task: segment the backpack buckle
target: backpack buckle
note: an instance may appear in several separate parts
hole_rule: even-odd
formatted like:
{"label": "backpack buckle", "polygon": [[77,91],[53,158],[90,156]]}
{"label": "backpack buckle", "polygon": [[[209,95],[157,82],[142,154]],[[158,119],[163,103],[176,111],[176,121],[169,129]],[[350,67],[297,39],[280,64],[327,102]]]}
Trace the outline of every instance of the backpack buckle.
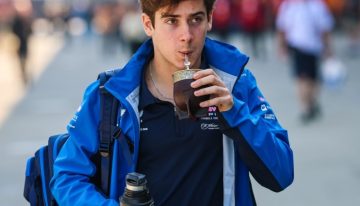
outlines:
{"label": "backpack buckle", "polygon": [[108,94],[110,93],[106,90],[104,85],[101,85],[100,84],[99,89],[102,95],[103,94]]}
{"label": "backpack buckle", "polygon": [[106,142],[104,143],[100,143],[99,150],[100,153],[102,157],[108,157],[110,153],[110,142]]}

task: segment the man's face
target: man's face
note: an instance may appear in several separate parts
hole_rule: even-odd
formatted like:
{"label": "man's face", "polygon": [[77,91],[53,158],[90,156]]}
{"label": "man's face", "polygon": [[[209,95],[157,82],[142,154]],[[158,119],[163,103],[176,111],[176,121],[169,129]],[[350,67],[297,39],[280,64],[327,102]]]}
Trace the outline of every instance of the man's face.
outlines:
{"label": "man's face", "polygon": [[154,22],[154,26],[152,25],[149,17],[145,14],[143,14],[142,18],[146,34],[152,38],[154,46],[154,61],[162,66],[167,66],[171,68],[181,69],[184,68],[184,57],[187,53],[192,67],[199,67],[201,59],[201,54],[204,44],[204,42],[207,31],[211,29],[211,14],[209,20],[203,0],[186,0],[180,2],[177,6],[170,10],[167,7],[159,9],[155,14]]}

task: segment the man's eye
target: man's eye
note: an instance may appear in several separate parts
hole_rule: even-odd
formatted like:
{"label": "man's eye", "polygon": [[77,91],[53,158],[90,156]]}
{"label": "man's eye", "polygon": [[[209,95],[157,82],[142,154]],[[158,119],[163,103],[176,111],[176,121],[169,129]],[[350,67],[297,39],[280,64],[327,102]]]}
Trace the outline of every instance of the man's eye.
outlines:
{"label": "man's eye", "polygon": [[171,25],[176,24],[177,20],[174,18],[169,18],[165,20],[165,24],[166,23]]}
{"label": "man's eye", "polygon": [[200,23],[202,22],[203,18],[201,17],[195,17],[191,19],[191,23],[195,24]]}

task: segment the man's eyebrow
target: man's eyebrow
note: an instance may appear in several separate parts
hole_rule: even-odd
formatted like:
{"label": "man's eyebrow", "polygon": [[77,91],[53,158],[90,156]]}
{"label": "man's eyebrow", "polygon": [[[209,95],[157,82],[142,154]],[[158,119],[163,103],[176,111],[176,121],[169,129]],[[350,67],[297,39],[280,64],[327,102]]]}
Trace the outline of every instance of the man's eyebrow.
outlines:
{"label": "man's eyebrow", "polygon": [[194,17],[192,16],[196,16],[200,15],[205,16],[205,12],[201,11],[194,13],[190,15],[190,16]]}
{"label": "man's eyebrow", "polygon": [[178,15],[167,13],[162,13],[160,18],[166,18],[171,17],[176,18],[181,16],[179,15]]}
{"label": "man's eyebrow", "polygon": [[[164,12],[165,13],[162,13],[160,18],[166,18],[171,17],[176,18],[180,17],[180,15],[172,14]],[[190,14],[191,17],[201,15],[205,16],[205,12],[201,11],[197,12],[196,12],[192,14]]]}

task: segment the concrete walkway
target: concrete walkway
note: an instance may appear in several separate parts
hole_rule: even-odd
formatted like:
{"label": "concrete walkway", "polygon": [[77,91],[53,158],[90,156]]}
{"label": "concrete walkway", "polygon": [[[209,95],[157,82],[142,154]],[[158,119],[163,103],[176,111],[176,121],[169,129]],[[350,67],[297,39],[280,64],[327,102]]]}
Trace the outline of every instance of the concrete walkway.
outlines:
{"label": "concrete walkway", "polygon": [[[0,32],[0,92],[1,96],[0,101],[0,126],[17,103],[22,99],[26,92],[26,87],[22,81],[20,67],[16,51],[18,44],[16,37],[9,32]],[[61,48],[62,46],[62,39],[60,36],[50,35],[35,35],[37,34],[31,36],[29,43],[29,54],[26,67],[27,73],[31,82],[36,82],[39,77],[46,68],[49,63]]]}

